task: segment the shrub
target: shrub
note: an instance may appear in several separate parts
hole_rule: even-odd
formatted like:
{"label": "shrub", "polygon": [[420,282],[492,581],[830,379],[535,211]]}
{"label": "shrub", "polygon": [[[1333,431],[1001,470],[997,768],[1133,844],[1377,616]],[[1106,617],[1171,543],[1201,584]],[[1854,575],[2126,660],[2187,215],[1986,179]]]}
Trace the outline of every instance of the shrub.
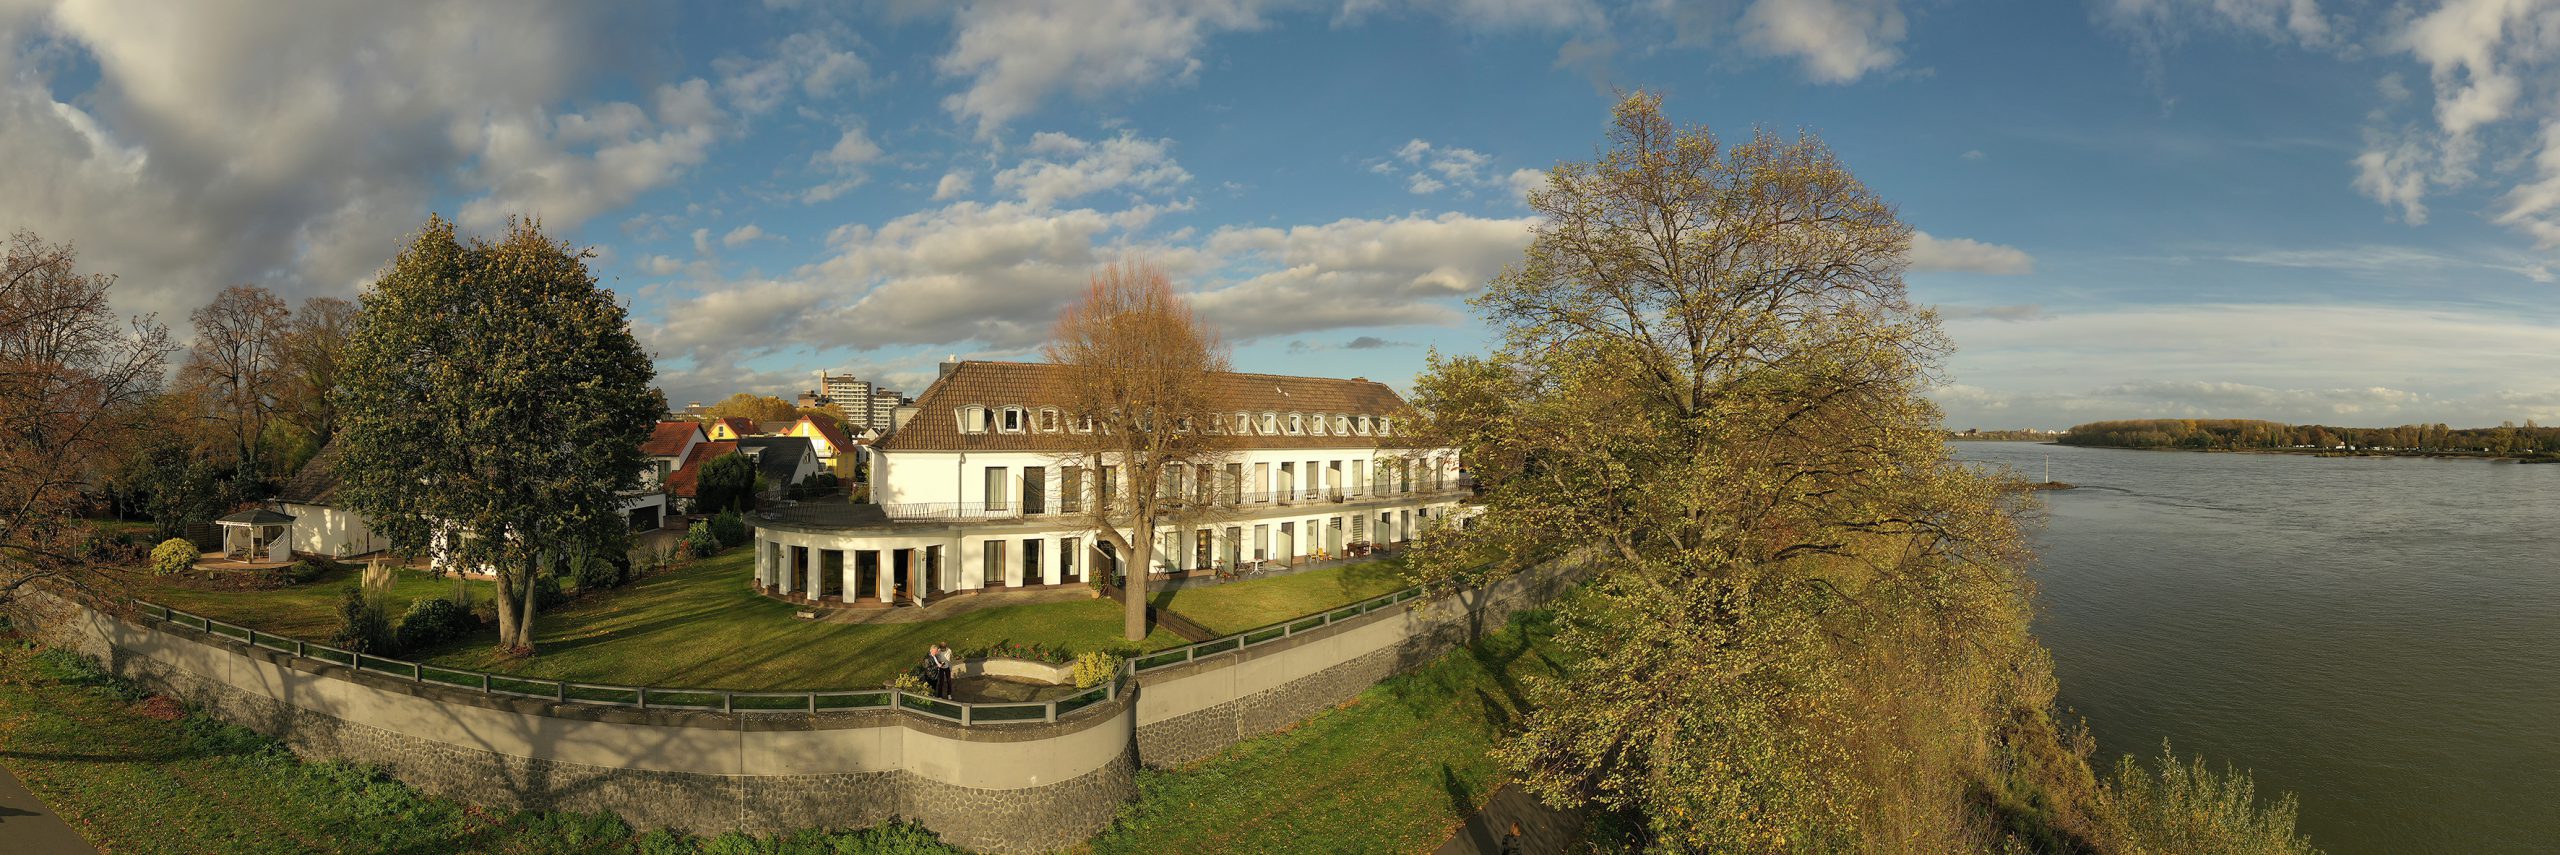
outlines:
{"label": "shrub", "polygon": [[192,567],[201,552],[191,542],[183,538],[170,538],[155,546],[151,552],[150,566],[156,574],[166,576],[185,572]]}
{"label": "shrub", "polygon": [[571,570],[581,592],[604,590],[620,586],[631,578],[631,561],[627,554],[617,554],[609,552],[596,552],[577,555],[570,560]]}
{"label": "shrub", "polygon": [[750,536],[750,531],[742,516],[734,510],[720,512],[708,521],[708,528],[721,548],[726,548],[741,545],[747,542]]}
{"label": "shrub", "polygon": [[688,554],[697,558],[709,557],[720,551],[721,545],[706,521],[695,521],[689,529],[684,541]]}
{"label": "shrub", "polygon": [[910,693],[923,694],[931,694],[931,690],[925,680],[914,672],[906,672],[898,675],[887,683],[885,687]]}
{"label": "shrub", "polygon": [[2128,755],[2121,760],[2101,800],[2114,835],[2127,851],[2253,853],[2272,855],[2307,855],[2318,851],[2296,831],[2297,801],[2291,793],[2260,803],[2253,780],[2247,773],[2227,770],[2219,774],[2208,768],[2200,756],[2183,764],[2164,741],[2159,759],[2147,765]]}
{"label": "shrub", "polygon": [[536,577],[532,586],[537,610],[548,610],[564,604],[568,601],[568,597],[564,591],[559,576],[555,574],[546,573]]}
{"label": "shrub", "polygon": [[470,601],[467,606],[468,612],[476,622],[482,625],[493,625],[498,621],[497,607],[494,597],[490,598],[477,598]]}
{"label": "shrub", "polygon": [[295,562],[274,572],[277,580],[285,584],[303,584],[316,580],[339,565],[324,558],[306,558]]}
{"label": "shrub", "polygon": [[355,586],[349,586],[339,608],[340,628],[331,640],[334,645],[358,652],[386,655],[392,652],[396,642],[392,627],[379,598]]}
{"label": "shrub", "polygon": [[414,601],[400,620],[397,632],[398,643],[402,651],[415,651],[462,636],[470,630],[473,620],[467,608],[449,599],[435,597]]}
{"label": "shrub", "polygon": [[1077,658],[1073,671],[1075,684],[1079,689],[1090,688],[1110,681],[1118,675],[1122,667],[1123,658],[1110,652],[1097,650],[1084,653]]}

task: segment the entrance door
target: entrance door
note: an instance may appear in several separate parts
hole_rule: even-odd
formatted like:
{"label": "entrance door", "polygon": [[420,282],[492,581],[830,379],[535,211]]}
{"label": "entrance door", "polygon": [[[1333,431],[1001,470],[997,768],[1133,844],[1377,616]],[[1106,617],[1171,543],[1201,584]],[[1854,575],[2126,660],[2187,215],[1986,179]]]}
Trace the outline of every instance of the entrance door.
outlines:
{"label": "entrance door", "polygon": [[1279,524],[1276,557],[1283,560],[1292,559],[1297,554],[1296,543],[1294,536],[1294,522],[1284,522]]}
{"label": "entrance door", "polygon": [[1233,568],[1240,566],[1242,562],[1242,529],[1238,526],[1230,526],[1225,529],[1226,548],[1224,550],[1224,560],[1228,567]]}
{"label": "entrance door", "polygon": [[1040,540],[1036,538],[1024,539],[1022,546],[1023,581],[1024,585],[1036,585],[1047,584],[1042,565],[1043,557]]}
{"label": "entrance door", "polygon": [[850,553],[853,574],[854,590],[847,593],[846,602],[878,600],[877,552],[869,549]]}
{"label": "entrance door", "polygon": [[1203,528],[1195,531],[1192,569],[1204,569],[1210,567],[1213,544],[1212,533],[1210,529]]}

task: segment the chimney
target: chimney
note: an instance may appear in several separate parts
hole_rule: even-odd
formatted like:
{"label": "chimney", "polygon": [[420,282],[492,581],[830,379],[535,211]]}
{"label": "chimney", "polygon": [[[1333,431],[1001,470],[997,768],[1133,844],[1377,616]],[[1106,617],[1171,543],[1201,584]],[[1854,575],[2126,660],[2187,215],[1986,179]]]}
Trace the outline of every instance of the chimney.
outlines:
{"label": "chimney", "polygon": [[953,373],[961,364],[955,354],[947,357],[946,361],[940,364],[938,378],[947,377]]}

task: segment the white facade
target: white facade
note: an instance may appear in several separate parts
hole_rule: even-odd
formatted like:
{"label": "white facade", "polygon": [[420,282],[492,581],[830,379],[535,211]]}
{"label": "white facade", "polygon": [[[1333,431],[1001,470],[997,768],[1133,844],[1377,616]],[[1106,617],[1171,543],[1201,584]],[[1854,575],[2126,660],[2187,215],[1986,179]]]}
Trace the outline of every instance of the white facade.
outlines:
{"label": "white facade", "polygon": [[314,554],[336,559],[378,551],[388,547],[388,541],[375,535],[364,517],[349,511],[322,505],[280,501],[279,511],[295,518],[289,529],[292,552]]}

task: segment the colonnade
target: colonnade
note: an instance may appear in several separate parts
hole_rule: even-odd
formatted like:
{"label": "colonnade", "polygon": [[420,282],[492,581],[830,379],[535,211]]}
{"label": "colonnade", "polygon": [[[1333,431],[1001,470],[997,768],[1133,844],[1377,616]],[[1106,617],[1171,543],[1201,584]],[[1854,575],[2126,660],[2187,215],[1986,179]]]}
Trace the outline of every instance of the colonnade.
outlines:
{"label": "colonnade", "polygon": [[863,555],[873,567],[874,598],[879,604],[893,604],[902,579],[909,601],[922,606],[932,593],[927,570],[948,567],[941,546],[862,550],[828,549],[758,540],[755,581],[759,589],[790,599],[817,602],[823,591],[826,578],[840,577],[840,600],[855,603]]}

